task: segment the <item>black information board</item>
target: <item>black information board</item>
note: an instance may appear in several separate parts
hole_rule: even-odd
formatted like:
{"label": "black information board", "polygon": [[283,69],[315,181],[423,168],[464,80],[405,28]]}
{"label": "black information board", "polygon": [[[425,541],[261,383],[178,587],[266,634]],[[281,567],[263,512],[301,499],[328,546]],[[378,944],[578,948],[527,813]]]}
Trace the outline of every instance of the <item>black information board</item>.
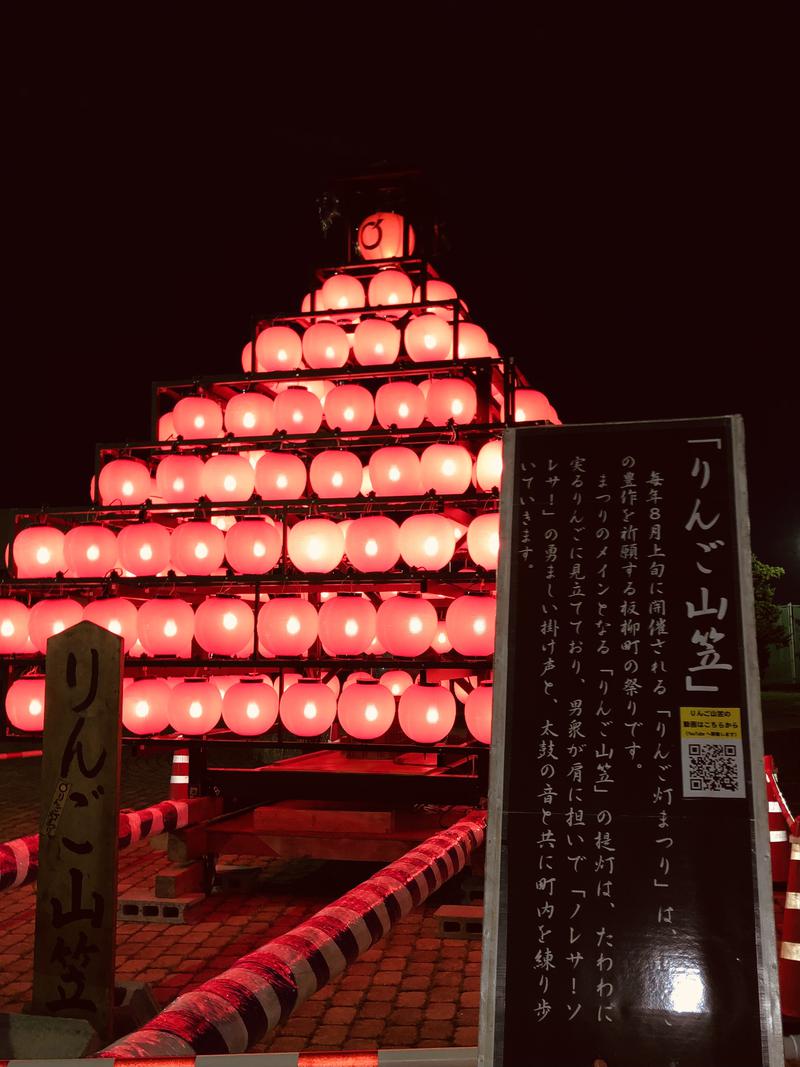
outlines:
{"label": "black information board", "polygon": [[775,1067],[782,1064],[757,668],[755,655],[741,419],[737,416],[711,419],[516,429],[506,434],[501,512],[501,570],[499,578],[480,1053],[482,1067],[735,1067]]}

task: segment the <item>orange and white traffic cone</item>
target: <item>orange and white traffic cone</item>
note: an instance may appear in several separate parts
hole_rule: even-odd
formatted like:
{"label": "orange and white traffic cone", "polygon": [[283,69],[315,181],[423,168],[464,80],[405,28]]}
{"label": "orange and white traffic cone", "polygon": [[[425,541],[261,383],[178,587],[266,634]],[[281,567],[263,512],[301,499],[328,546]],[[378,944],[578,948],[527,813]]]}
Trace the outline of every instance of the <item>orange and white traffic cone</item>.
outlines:
{"label": "orange and white traffic cone", "polygon": [[779,962],[779,975],[781,1011],[784,1016],[800,1018],[800,841],[792,843],[791,847],[787,890],[785,904]]}
{"label": "orange and white traffic cone", "polygon": [[772,877],[773,884],[786,885],[789,870],[790,846],[788,828],[794,821],[777,784],[773,759],[769,756],[764,756],[764,763],[768,804],[768,816]]}
{"label": "orange and white traffic cone", "polygon": [[188,800],[189,780],[189,749],[176,749],[173,754],[172,767],[170,781],[169,799],[183,801]]}

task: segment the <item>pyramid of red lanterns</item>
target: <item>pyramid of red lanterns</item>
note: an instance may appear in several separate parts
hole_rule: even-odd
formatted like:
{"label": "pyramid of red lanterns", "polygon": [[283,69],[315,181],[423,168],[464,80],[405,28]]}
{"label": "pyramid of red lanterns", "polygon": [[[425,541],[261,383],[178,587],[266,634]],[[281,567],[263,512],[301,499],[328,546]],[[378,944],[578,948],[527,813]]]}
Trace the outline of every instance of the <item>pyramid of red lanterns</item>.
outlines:
{"label": "pyramid of red lanterns", "polygon": [[521,385],[455,291],[422,260],[412,260],[414,232],[399,216],[384,213],[365,219],[358,230],[359,265],[319,272],[320,287],[304,297],[299,315],[261,324],[242,353],[243,377],[160,389],[156,442],[103,452],[90,509],[18,518],[0,609],[0,655],[6,664],[6,731],[41,731],[44,714],[43,654],[49,637],[86,618],[122,636],[126,655],[123,725],[133,735],[267,735],[277,728],[299,738],[347,737],[367,741],[382,737],[397,723],[408,740],[430,745],[448,738],[457,722],[479,743],[489,743],[502,429],[512,411],[516,421],[559,421],[545,396]]}

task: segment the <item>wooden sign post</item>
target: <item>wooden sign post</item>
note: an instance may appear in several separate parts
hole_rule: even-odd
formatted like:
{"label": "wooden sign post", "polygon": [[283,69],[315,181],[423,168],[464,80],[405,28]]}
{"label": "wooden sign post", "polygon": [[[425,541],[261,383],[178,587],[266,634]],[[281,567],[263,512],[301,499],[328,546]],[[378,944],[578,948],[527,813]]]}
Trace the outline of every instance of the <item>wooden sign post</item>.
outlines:
{"label": "wooden sign post", "polygon": [[783,1063],[775,947],[741,418],[517,429],[506,434],[501,509],[502,560],[499,573],[479,1067],[674,1067],[775,1067]]}
{"label": "wooden sign post", "polygon": [[112,1038],[120,794],[122,638],[90,622],[82,622],[47,641],[44,739],[34,960],[33,1010],[40,1014],[89,1020],[103,1040]]}

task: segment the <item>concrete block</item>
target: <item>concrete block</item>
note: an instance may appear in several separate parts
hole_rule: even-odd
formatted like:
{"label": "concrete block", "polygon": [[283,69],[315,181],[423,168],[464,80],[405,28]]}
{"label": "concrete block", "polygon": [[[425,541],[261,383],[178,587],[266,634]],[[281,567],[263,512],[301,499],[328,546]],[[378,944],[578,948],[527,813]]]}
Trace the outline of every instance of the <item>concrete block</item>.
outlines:
{"label": "concrete block", "polygon": [[91,1024],[85,1020],[26,1014],[0,1013],[0,1060],[51,1060],[58,1061],[88,1057],[100,1050],[103,1044]]}
{"label": "concrete block", "polygon": [[186,911],[207,898],[204,893],[190,894],[174,898],[160,898],[153,894],[138,893],[119,895],[117,916],[119,921],[141,922],[182,923],[187,922]]}
{"label": "concrete block", "polygon": [[439,923],[439,937],[444,938],[459,938],[477,940],[482,937],[483,908],[478,906],[458,905],[446,905],[437,909],[433,916]]}

